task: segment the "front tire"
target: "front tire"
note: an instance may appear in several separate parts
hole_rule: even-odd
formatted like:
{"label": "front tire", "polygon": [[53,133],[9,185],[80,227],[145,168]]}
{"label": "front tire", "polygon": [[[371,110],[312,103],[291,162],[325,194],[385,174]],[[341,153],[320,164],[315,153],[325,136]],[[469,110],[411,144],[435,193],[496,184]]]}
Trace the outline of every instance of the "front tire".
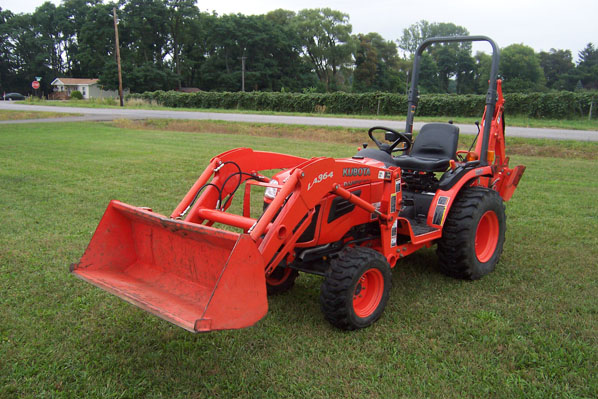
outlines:
{"label": "front tire", "polygon": [[505,207],[502,199],[496,191],[480,187],[463,188],[460,192],[450,210],[443,228],[442,237],[438,242],[437,252],[439,259],[440,269],[446,274],[457,278],[473,280],[480,279],[494,270],[502,252],[505,239],[506,223]]}
{"label": "front tire", "polygon": [[337,257],[331,261],[330,272],[322,284],[320,299],[322,312],[327,320],[336,327],[346,330],[353,330],[368,327],[381,317],[388,300],[391,287],[391,274],[390,267],[383,255],[372,249],[363,247],[345,248]]}
{"label": "front tire", "polygon": [[275,269],[271,275],[266,277],[266,286],[268,295],[276,295],[281,294],[290,290],[294,285],[295,281],[298,276],[298,271],[287,267],[280,266]]}

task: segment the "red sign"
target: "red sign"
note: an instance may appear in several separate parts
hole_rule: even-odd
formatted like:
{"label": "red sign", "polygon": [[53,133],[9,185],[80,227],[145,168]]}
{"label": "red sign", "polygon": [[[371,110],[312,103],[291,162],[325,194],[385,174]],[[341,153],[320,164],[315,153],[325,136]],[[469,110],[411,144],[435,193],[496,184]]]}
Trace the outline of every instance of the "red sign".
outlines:
{"label": "red sign", "polygon": [[33,89],[39,89],[40,85],[39,81],[33,81],[31,85]]}

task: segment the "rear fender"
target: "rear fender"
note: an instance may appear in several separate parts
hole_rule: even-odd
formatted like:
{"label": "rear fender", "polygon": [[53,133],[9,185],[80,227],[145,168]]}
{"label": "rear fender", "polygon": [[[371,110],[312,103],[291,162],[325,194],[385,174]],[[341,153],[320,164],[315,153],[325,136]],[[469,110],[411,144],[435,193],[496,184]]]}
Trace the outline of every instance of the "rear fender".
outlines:
{"label": "rear fender", "polygon": [[474,169],[468,172],[461,177],[459,181],[454,184],[450,189],[437,191],[429,209],[427,220],[428,225],[436,227],[442,227],[453,203],[458,194],[464,186],[477,185],[480,180],[487,179],[492,176],[492,168],[489,166],[485,166]]}

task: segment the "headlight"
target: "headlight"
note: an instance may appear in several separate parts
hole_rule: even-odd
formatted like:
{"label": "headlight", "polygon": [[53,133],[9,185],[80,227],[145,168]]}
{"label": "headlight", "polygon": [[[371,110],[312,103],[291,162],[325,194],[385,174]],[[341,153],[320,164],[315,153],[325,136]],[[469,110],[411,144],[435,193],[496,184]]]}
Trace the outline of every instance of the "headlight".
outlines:
{"label": "headlight", "polygon": [[[280,189],[273,187],[267,187],[264,194],[265,197],[270,199],[274,199]],[[273,179],[268,183],[273,184],[278,184],[278,181],[274,179]]]}

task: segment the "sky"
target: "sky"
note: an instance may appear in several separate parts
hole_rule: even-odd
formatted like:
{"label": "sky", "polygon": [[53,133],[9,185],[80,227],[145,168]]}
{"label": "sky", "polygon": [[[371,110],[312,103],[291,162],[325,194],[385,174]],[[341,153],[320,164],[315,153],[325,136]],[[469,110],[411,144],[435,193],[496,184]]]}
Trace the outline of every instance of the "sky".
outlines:
{"label": "sky", "polygon": [[[485,35],[495,40],[501,48],[514,43],[522,43],[532,47],[537,52],[553,49],[570,49],[575,61],[579,52],[590,42],[598,47],[598,0],[504,0],[500,1],[466,0],[429,0],[411,1],[389,0],[329,0],[325,1],[311,0],[279,0],[275,1],[259,0],[225,0],[211,1],[199,0],[197,4],[202,11],[214,11],[219,14],[240,13],[248,15],[264,13],[279,8],[296,11],[307,8],[331,8],[349,14],[354,34],[360,33],[379,32],[386,40],[395,40],[401,37],[404,29],[421,20],[432,22],[451,22],[464,27],[473,35]],[[41,0],[0,0],[0,8],[17,13],[31,13],[45,1]],[[473,47],[475,51],[491,52],[489,45],[482,43]],[[50,0],[56,4],[60,4],[61,0]]]}

